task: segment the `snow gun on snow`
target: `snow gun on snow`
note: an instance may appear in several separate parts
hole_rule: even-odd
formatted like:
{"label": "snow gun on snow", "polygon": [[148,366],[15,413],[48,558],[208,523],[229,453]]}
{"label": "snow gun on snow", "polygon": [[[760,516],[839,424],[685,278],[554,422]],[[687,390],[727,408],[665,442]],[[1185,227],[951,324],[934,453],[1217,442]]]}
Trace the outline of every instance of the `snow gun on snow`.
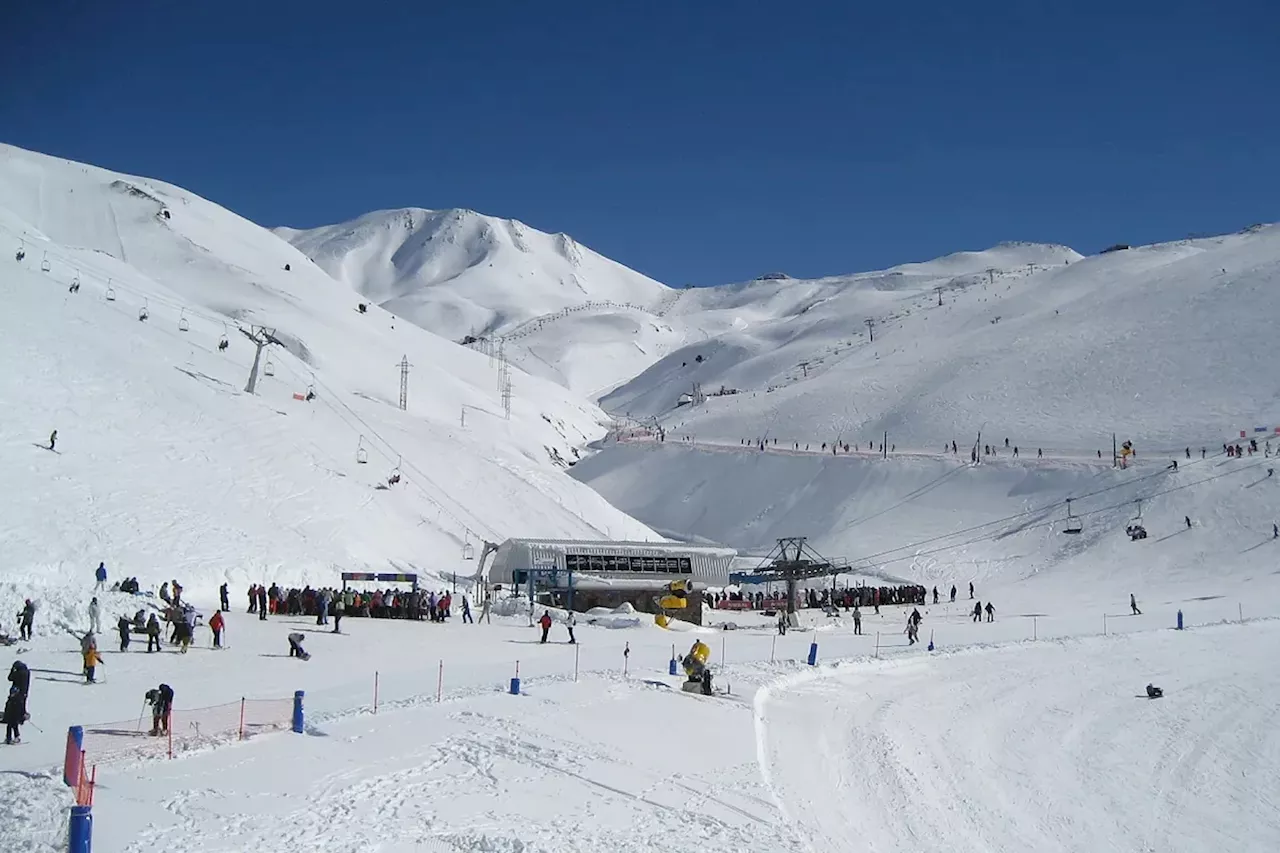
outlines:
{"label": "snow gun on snow", "polygon": [[689,651],[681,662],[686,674],[686,681],[682,684],[681,689],[686,692],[697,693],[708,696],[713,695],[712,678],[712,672],[708,665],[711,649],[700,640],[696,640]]}

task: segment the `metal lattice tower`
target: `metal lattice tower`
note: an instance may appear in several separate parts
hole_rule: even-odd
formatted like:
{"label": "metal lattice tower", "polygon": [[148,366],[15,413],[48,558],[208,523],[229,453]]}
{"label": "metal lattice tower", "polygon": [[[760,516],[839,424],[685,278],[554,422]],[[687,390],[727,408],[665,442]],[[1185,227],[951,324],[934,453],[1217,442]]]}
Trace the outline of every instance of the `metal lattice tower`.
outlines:
{"label": "metal lattice tower", "polygon": [[400,389],[399,406],[402,411],[407,410],[408,384],[408,380],[409,370],[412,365],[407,361],[407,355],[404,355],[399,365],[400,371]]}
{"label": "metal lattice tower", "polygon": [[512,383],[509,363],[504,358],[502,362],[502,367],[500,375],[500,391],[504,415],[504,419],[509,420],[511,413]]}

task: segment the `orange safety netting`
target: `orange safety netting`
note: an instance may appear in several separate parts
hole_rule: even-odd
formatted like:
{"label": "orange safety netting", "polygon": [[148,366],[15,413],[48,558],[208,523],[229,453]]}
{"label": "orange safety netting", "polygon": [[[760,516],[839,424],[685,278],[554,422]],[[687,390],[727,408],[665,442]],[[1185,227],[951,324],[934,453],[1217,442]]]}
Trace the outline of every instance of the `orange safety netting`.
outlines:
{"label": "orange safety netting", "polygon": [[83,727],[83,748],[91,760],[98,763],[171,757],[175,754],[245,739],[261,733],[290,728],[293,704],[291,699],[243,700],[237,702],[197,709],[174,708],[170,713],[167,727],[161,722],[153,735],[154,721],[149,707],[145,708],[139,717],[133,720],[87,725]]}

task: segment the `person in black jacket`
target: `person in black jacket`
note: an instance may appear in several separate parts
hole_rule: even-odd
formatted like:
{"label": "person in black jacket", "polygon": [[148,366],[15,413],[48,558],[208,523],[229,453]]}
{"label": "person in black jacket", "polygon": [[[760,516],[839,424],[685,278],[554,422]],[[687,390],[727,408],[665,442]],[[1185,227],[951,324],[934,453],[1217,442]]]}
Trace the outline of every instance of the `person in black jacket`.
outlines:
{"label": "person in black jacket", "polygon": [[11,683],[12,687],[16,688],[24,697],[29,694],[30,678],[30,672],[26,664],[20,660],[17,660],[12,664],[8,679]]}
{"label": "person in black jacket", "polygon": [[5,704],[2,719],[6,726],[5,744],[21,743],[20,726],[27,720],[26,703],[26,695],[15,686],[10,687],[10,692]]}
{"label": "person in black jacket", "polygon": [[168,732],[174,694],[173,690],[169,685],[162,683],[156,689],[150,690],[145,694],[146,700],[152,707],[153,721],[151,735],[156,736]]}

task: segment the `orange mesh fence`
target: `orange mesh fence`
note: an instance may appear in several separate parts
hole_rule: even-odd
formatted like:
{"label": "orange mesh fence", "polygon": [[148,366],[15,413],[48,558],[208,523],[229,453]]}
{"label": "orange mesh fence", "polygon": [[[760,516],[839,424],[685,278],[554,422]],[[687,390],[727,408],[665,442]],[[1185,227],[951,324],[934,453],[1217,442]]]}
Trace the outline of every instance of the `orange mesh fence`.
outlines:
{"label": "orange mesh fence", "polygon": [[293,703],[292,699],[242,700],[232,703],[196,709],[173,708],[166,725],[162,719],[156,727],[149,706],[137,719],[83,726],[83,747],[90,760],[99,763],[165,758],[223,743],[235,742],[266,732],[290,729]]}
{"label": "orange mesh fence", "polygon": [[93,794],[96,783],[96,764],[91,771],[86,771],[85,766],[84,754],[82,751],[82,760],[80,766],[79,778],[75,787],[76,804],[83,806],[93,806]]}

